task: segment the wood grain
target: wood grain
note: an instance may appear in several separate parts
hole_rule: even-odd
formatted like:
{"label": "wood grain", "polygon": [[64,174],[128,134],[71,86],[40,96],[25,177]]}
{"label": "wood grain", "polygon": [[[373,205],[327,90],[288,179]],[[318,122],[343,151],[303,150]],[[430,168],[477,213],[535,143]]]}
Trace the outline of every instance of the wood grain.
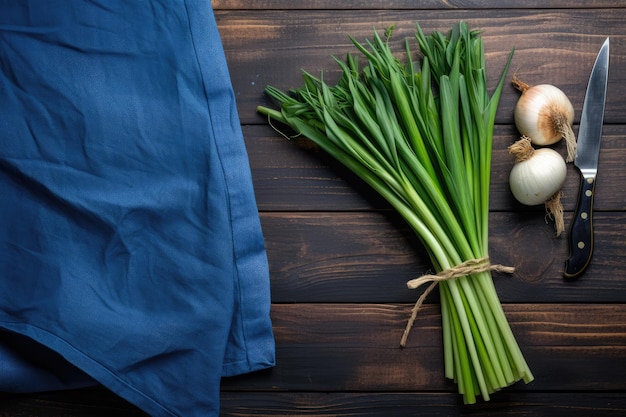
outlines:
{"label": "wood grain", "polygon": [[[438,306],[426,306],[418,317],[406,348],[400,349],[397,344],[411,306],[406,304],[274,304],[272,314],[278,349],[278,366],[272,370],[223,380],[223,415],[385,415],[393,410],[394,415],[403,415],[424,408],[426,415],[441,415],[444,411],[458,415],[469,413],[494,416],[515,404],[516,413],[539,417],[537,408],[562,416],[582,413],[593,406],[595,415],[615,415],[626,406],[623,373],[626,368],[626,305],[534,304],[507,304],[504,308],[512,328],[537,379],[529,385],[519,383],[495,395],[492,401],[467,408],[461,406],[453,384],[442,377],[441,332]],[[28,416],[39,415],[138,416],[145,415],[101,387],[66,392],[63,396],[52,393],[0,397],[1,416]],[[568,402],[563,390],[578,393]]]}
{"label": "wood grain", "polygon": [[[286,10],[279,13],[269,10],[216,12],[239,106],[241,119],[244,124],[266,122],[255,112],[258,104],[267,104],[262,91],[268,84],[284,90],[301,85],[301,69],[316,74],[323,72],[329,83],[337,78],[338,68],[330,56],[344,57],[346,53],[357,52],[348,39],[348,34],[360,41],[371,38],[374,28],[381,30],[391,25],[396,25],[392,45],[401,57],[405,38],[414,38],[415,23],[419,22],[425,32],[436,30],[445,32],[460,20],[467,21],[470,27],[483,30],[487,64],[488,80],[494,87],[510,51],[515,48],[510,77],[514,71],[529,84],[547,83],[556,85],[566,93],[574,105],[577,120],[579,120],[587,82],[598,50],[606,37],[611,37],[611,66],[605,118],[606,123],[626,123],[626,103],[623,99],[626,87],[626,72],[617,70],[626,63],[626,33],[622,30],[623,22],[622,13],[613,9],[601,9],[532,10],[502,9],[495,13],[486,13],[482,10],[424,10],[417,13],[392,10]],[[498,114],[498,123],[512,123],[513,108],[520,94],[513,87],[509,86],[503,93]]]}
{"label": "wood grain", "polygon": [[[296,2],[292,0],[211,0],[215,10],[306,10],[324,9],[345,10],[390,10],[401,9],[410,10],[433,9],[490,9],[496,7],[500,9],[514,8],[518,9],[539,8],[543,9],[560,8],[572,8],[572,2],[567,0],[526,0],[522,2],[515,0],[499,0],[496,4],[488,0],[422,0],[418,2],[413,0],[353,0],[349,1],[321,0],[306,2]],[[617,0],[589,0],[576,2],[576,8],[600,8],[623,7]]]}
{"label": "wood grain", "polygon": [[[222,395],[222,417],[336,416],[375,417],[379,416],[414,417],[417,413],[425,417],[456,416],[469,416],[500,417],[510,414],[513,408],[516,414],[526,417],[570,417],[574,415],[588,416],[591,410],[594,417],[621,417],[626,406],[626,395],[618,392],[578,392],[574,395],[569,393],[502,391],[489,402],[481,402],[471,407],[463,406],[457,394],[449,393],[396,392],[363,392],[359,393],[343,392],[308,392],[224,391]],[[121,401],[104,389],[98,388],[65,392],[62,396],[58,393],[14,396],[9,400],[0,399],[0,417],[31,417],[35,416],[92,417],[143,417],[147,415],[129,404]]]}
{"label": "wood grain", "polygon": [[[431,265],[423,247],[412,235],[409,229],[390,213],[340,213],[315,212],[311,213],[263,213],[261,217],[265,234],[271,273],[272,296],[274,302],[414,302],[420,293],[406,288],[406,281],[431,271]],[[490,254],[492,262],[517,267],[514,276],[494,275],[500,297],[505,302],[563,302],[567,301],[621,303],[626,302],[626,282],[623,278],[624,252],[626,245],[626,216],[621,212],[597,213],[594,221],[596,232],[595,255],[586,275],[574,282],[565,281],[562,276],[564,262],[568,255],[566,236],[554,237],[552,225],[546,224],[542,213],[492,213],[490,220]],[[437,297],[433,296],[428,300],[438,302]]]}
{"label": "wood grain", "polygon": [[[376,2],[346,3],[324,10],[325,6],[302,4],[300,10],[269,11],[281,3],[266,2],[258,13],[218,12],[239,105],[270,260],[273,304],[272,313],[277,341],[279,366],[271,371],[223,381],[223,415],[347,415],[372,416],[434,415],[617,416],[626,411],[626,309],[624,270],[626,173],[623,141],[626,134],[626,107],[624,86],[623,23],[617,21],[616,2],[596,3],[592,10],[564,8],[557,2],[543,2],[540,10],[533,2],[499,3],[500,10],[490,14],[479,10],[486,2],[465,2],[462,13],[449,2],[421,2],[425,9],[415,13],[401,11],[409,3],[391,2],[383,9]],[[519,93],[508,84],[504,91],[495,129],[490,202],[490,254],[493,261],[517,267],[514,276],[493,276],[510,323],[537,378],[531,385],[518,384],[494,395],[492,401],[470,408],[462,406],[453,384],[442,377],[438,293],[433,293],[420,313],[406,349],[397,348],[410,308],[419,293],[405,288],[406,280],[429,271],[430,265],[424,249],[400,218],[360,180],[303,138],[285,139],[255,112],[258,104],[270,105],[262,91],[267,84],[286,89],[300,85],[300,70],[323,71],[328,81],[337,75],[329,55],[341,56],[351,49],[346,33],[365,40],[374,28],[395,24],[398,43],[411,33],[416,19],[428,30],[445,29],[461,18],[484,30],[488,64],[494,80],[512,46],[516,48],[512,69],[530,83],[553,83],[565,91],[575,106],[577,123],[592,62],[603,38],[611,36],[611,73],[595,205],[596,251],[592,264],[581,280],[566,283],[562,277],[563,262],[567,256],[567,233],[556,239],[551,224],[545,221],[543,207],[523,207],[512,198],[507,180],[513,162],[506,148],[519,137],[511,118]],[[578,190],[578,171],[569,164],[563,199],[567,228]],[[564,156],[565,150],[561,143],[554,148]]]}
{"label": "wood grain", "polygon": [[[386,204],[352,173],[320,151],[306,139],[298,138],[287,140],[267,125],[259,126],[245,126],[244,130],[259,208],[263,211],[362,211],[388,209]],[[621,211],[626,209],[626,146],[626,124],[604,126],[600,155],[598,179],[594,203],[596,211]],[[510,171],[515,162],[506,149],[519,138],[519,134],[513,125],[496,126],[494,140],[490,197],[490,206],[492,211],[543,212],[543,206],[526,207],[515,201],[510,191],[508,180]],[[566,211],[571,211],[575,207],[580,179],[578,171],[569,163],[563,191],[563,203]],[[562,141],[553,147],[565,157],[565,147]]]}
{"label": "wood grain", "polygon": [[[267,372],[224,380],[222,390],[290,390],[316,392],[338,391],[357,392],[455,392],[455,385],[443,377],[443,365],[439,306],[428,306],[421,310],[405,348],[398,347],[412,305],[391,304],[277,304],[273,306],[272,315],[278,347],[277,368]],[[599,390],[611,391],[624,389],[624,372],[626,368],[626,305],[586,305],[562,304],[507,304],[503,308],[536,380],[527,385],[521,382],[507,389],[513,391],[549,392]]]}
{"label": "wood grain", "polygon": [[613,417],[620,416],[626,406],[626,396],[618,393],[578,393],[574,395],[563,393],[501,392],[488,403],[480,403],[471,407],[463,407],[456,394],[444,393],[421,393],[405,392],[383,393],[236,393],[226,392],[223,396],[223,416],[243,417],[248,416],[267,417],[290,416],[349,416],[372,417],[378,416],[413,417],[469,416],[500,417],[512,414],[527,417],[570,417],[574,415],[588,415],[591,410],[594,417]]}

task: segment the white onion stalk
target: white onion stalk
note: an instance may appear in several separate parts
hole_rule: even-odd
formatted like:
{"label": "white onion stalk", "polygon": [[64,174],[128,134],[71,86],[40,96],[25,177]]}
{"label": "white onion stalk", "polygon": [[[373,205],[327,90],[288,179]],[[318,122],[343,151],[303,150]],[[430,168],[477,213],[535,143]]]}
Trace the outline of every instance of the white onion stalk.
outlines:
{"label": "white onion stalk", "polygon": [[512,83],[522,93],[517,103],[514,111],[515,123],[517,128],[521,134],[530,137],[533,144],[541,146],[553,145],[564,137],[567,148],[567,155],[566,162],[574,161],[576,150],[576,138],[572,129],[574,118],[574,107],[563,91],[553,85],[545,84],[530,86],[514,76]]}
{"label": "white onion stalk", "polygon": [[510,154],[516,156],[516,162],[510,173],[509,180],[510,189],[515,198],[521,203],[530,206],[544,204],[546,209],[547,217],[554,218],[556,234],[558,236],[564,231],[563,208],[561,201],[561,189],[565,181],[567,169],[563,157],[556,151],[550,148],[544,148],[534,149],[531,144],[531,138],[524,136],[508,148]]}

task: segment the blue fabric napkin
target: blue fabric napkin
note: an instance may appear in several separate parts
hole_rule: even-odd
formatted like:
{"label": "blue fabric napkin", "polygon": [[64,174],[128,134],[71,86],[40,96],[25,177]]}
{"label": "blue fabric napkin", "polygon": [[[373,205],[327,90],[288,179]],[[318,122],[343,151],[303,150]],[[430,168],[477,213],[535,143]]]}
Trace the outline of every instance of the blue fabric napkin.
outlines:
{"label": "blue fabric napkin", "polygon": [[100,383],[153,416],[218,416],[220,379],[274,366],[274,342],[269,314],[270,300],[268,265],[245,147],[224,53],[209,0],[23,0],[0,0],[0,391],[27,392],[73,388]]}

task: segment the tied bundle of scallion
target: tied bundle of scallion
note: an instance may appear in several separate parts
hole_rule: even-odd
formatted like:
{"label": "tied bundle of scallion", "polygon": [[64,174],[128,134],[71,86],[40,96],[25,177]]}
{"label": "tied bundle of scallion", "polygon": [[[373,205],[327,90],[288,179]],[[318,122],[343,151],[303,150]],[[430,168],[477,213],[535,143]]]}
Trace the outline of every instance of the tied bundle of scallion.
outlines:
{"label": "tied bundle of scallion", "polygon": [[[484,46],[479,32],[470,30],[465,22],[460,22],[447,33],[435,32],[427,36],[417,24],[416,36],[422,59],[413,62],[410,41],[406,41],[407,64],[403,64],[392,52],[389,43],[393,28],[386,30],[384,40],[375,31],[373,39],[362,44],[351,38],[355,46],[368,60],[361,69],[357,57],[349,53],[344,61],[336,59],[343,73],[335,86],[329,85],[320,78],[304,72],[304,86],[286,93],[270,86],[265,92],[279,104],[280,111],[259,105],[258,110],[272,121],[281,122],[312,141],[355,173],[388,201],[403,217],[424,244],[435,269],[439,272],[452,270],[468,261],[488,259],[488,226],[491,155],[495,115],[512,52],[492,96],[487,90]],[[491,393],[521,380],[529,383],[533,377],[511,330],[496,292],[489,267],[462,276],[439,281],[444,353],[445,376],[456,381],[465,403],[475,403],[478,394],[488,401]]]}

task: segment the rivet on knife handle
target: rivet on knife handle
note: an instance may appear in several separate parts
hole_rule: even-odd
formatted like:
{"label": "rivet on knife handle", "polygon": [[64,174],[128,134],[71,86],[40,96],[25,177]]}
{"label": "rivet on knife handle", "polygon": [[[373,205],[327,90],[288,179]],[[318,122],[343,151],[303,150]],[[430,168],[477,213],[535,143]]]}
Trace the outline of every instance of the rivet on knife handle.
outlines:
{"label": "rivet on knife handle", "polygon": [[569,239],[570,249],[570,256],[566,261],[564,273],[564,278],[575,278],[582,274],[590,262],[592,257],[594,241],[593,236],[593,203],[595,184],[595,177],[583,178],[580,187],[580,193],[577,208],[572,222]]}

